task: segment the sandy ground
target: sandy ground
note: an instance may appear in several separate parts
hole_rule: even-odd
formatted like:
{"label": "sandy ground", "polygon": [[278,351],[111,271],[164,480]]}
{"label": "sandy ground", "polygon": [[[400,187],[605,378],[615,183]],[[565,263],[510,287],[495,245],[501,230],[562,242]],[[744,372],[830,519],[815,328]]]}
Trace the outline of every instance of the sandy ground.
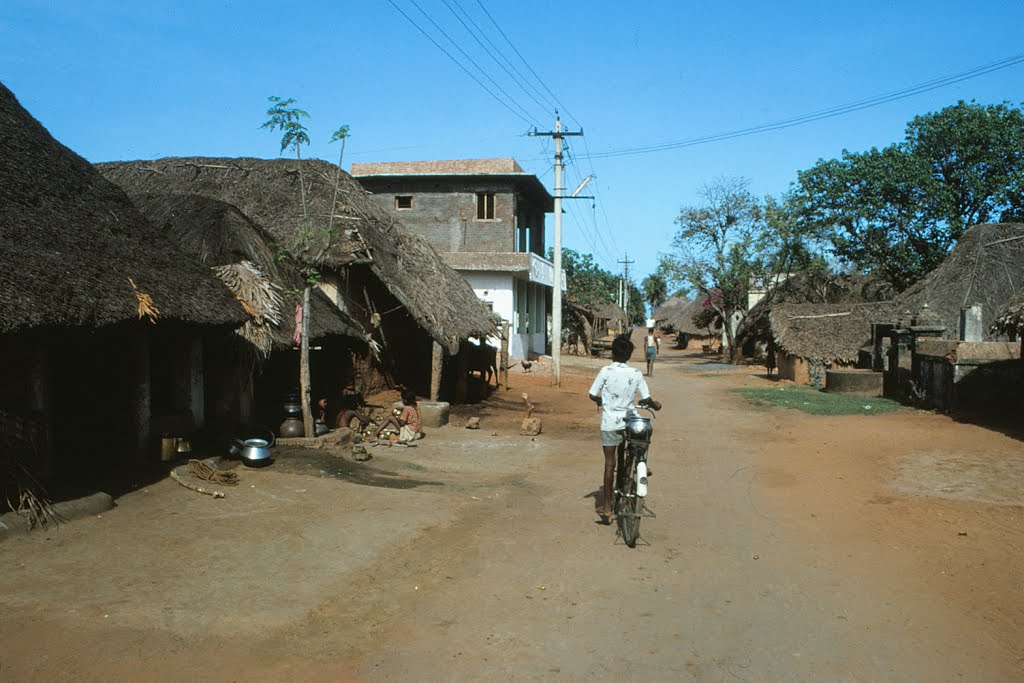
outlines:
{"label": "sandy ground", "polygon": [[[6,571],[0,599],[0,680],[478,680],[486,676],[501,680],[1024,680],[1024,443],[1016,436],[909,409],[883,415],[827,417],[749,406],[730,389],[767,383],[757,368],[723,369],[692,353],[667,351],[650,386],[666,407],[655,424],[650,505],[659,516],[642,523],[643,543],[630,551],[593,515],[600,474],[595,410],[583,396],[602,360],[568,358],[561,388],[551,388],[544,364],[513,373],[511,392],[499,391],[484,404],[455,411],[452,426],[431,432],[417,448],[377,448],[370,463],[354,463],[323,452],[283,452],[269,469],[240,469],[241,483],[219,501],[162,480],[122,496],[110,513],[0,543]],[[545,425],[537,438],[518,435],[522,391],[527,391]],[[472,414],[483,417],[478,432],[459,427]]]}

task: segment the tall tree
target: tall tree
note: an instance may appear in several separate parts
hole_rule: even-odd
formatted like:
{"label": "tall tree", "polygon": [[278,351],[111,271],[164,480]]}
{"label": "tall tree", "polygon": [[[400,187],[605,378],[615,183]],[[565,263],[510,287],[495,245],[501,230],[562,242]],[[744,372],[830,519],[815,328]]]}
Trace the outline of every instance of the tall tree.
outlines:
{"label": "tall tree", "polygon": [[[307,129],[302,124],[300,119],[309,118],[308,112],[293,106],[296,100],[272,96],[267,99],[271,104],[266,113],[269,118],[260,129],[278,130],[282,133],[280,153],[291,147],[295,152],[299,168],[300,192],[304,226],[299,232],[299,243],[291,247],[296,250],[310,247],[315,235],[309,214],[302,166],[301,147],[310,143]],[[303,292],[300,332],[300,389],[304,431],[307,437],[315,435],[315,425],[312,414],[311,385],[309,362],[309,318],[311,306],[311,291],[320,274],[316,262],[304,266],[305,285]],[[315,261],[319,261],[324,254],[329,236],[325,236],[325,244],[321,245]]]}
{"label": "tall tree", "polygon": [[[675,221],[679,226],[674,240],[676,268],[693,288],[706,297],[715,311],[726,323],[724,327],[732,361],[738,362],[741,350],[736,347],[733,327],[729,322],[735,312],[744,310],[748,284],[753,276],[762,218],[762,209],[758,200],[749,190],[749,181],[744,178],[723,178],[707,183],[699,193],[702,202],[695,206],[683,207]],[[712,296],[712,290],[717,290],[716,296]]]}
{"label": "tall tree", "polygon": [[834,255],[866,271],[876,273],[902,290],[937,266],[969,225],[1018,216],[1024,208],[1024,113],[1009,104],[983,106],[962,101],[940,111],[916,117],[908,124],[904,140],[880,150],[852,153],[844,150],[839,159],[821,160],[812,168],[799,173],[794,196],[806,225],[831,242]]}
{"label": "tall tree", "polygon": [[[562,309],[564,328],[567,332],[579,335],[588,351],[590,339],[589,322],[585,324],[574,304],[586,309],[592,310],[605,302],[613,302],[617,300],[618,278],[610,272],[600,267],[589,253],[581,253],[571,249],[563,249],[562,260],[563,269],[566,275],[566,291],[562,301]],[[548,254],[549,260],[553,258],[553,250],[549,249]]]}
{"label": "tall tree", "polygon": [[644,299],[650,306],[652,310],[663,303],[668,297],[668,284],[664,274],[657,271],[648,275],[641,283]]}

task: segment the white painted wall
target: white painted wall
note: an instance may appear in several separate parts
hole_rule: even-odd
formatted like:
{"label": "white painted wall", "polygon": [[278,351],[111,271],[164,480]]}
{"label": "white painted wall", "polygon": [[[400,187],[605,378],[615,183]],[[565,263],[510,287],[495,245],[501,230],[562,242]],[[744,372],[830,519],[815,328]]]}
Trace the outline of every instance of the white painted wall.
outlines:
{"label": "white painted wall", "polygon": [[[509,355],[511,360],[522,360],[545,352],[545,336],[543,331],[547,313],[544,308],[545,298],[541,287],[531,283],[517,282],[511,273],[483,271],[462,271],[461,273],[467,280],[477,296],[483,301],[491,303],[494,311],[504,319],[512,323],[509,345]],[[516,328],[517,313],[515,303],[519,303],[522,310],[528,310],[531,317],[530,333],[517,333]],[[526,298],[520,299],[512,294],[517,285]],[[498,340],[489,339],[488,343],[498,346]]]}

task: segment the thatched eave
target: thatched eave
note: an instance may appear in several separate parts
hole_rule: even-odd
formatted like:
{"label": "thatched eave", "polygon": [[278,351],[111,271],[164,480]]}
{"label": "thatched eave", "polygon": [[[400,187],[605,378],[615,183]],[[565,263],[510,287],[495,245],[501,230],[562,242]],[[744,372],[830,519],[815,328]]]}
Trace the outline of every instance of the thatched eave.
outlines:
{"label": "thatched eave", "polygon": [[[466,280],[445,264],[425,239],[402,226],[368,198],[362,187],[349,175],[328,162],[313,160],[299,162],[292,160],[231,159],[195,157],[98,164],[105,176],[134,193],[165,193],[194,194],[229,203],[269,234],[277,245],[285,246],[299,262],[314,263],[317,255],[328,268],[340,269],[365,262],[382,285],[405,307],[416,322],[451,353],[457,352],[460,339],[496,333],[496,328]],[[311,230],[303,216],[299,182],[300,174],[305,184],[307,205],[315,229]],[[329,247],[322,251],[322,237],[329,237]],[[322,233],[330,225],[333,205],[333,229]],[[337,187],[337,206],[333,204]]]}
{"label": "thatched eave", "polygon": [[243,309],[207,268],[182,252],[141,215],[122,190],[106,179],[85,160],[53,138],[46,129],[23,108],[10,90],[0,84],[0,217],[0,333],[9,334],[45,327],[100,327],[138,319],[141,303],[158,311],[147,319],[201,325],[238,325],[246,318]]}

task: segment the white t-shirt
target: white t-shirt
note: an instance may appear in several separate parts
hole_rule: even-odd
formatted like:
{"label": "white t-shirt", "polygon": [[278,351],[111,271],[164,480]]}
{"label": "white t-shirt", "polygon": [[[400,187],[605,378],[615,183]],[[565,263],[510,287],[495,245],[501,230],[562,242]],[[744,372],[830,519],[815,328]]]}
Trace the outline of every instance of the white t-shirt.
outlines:
{"label": "white t-shirt", "polygon": [[589,392],[593,396],[602,396],[602,410],[601,431],[621,430],[625,427],[625,418],[627,407],[633,403],[636,393],[640,393],[641,399],[650,398],[650,392],[642,373],[624,363],[613,362],[600,370]]}

